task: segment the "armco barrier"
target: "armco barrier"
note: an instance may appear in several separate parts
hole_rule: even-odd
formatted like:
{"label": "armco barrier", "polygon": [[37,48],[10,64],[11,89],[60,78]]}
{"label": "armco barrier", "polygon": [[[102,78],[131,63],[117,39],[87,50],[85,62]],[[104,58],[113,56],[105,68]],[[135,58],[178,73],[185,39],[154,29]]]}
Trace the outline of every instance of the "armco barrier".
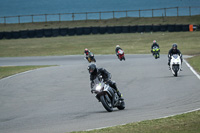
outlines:
{"label": "armco barrier", "polygon": [[5,32],[0,32],[0,39],[4,39],[2,38],[9,39],[27,38],[42,37],[50,37],[63,36],[70,35],[68,36],[79,35],[100,34],[104,34],[106,33],[110,34],[117,33],[115,34],[122,33],[134,33],[139,32],[137,33],[146,32],[159,32],[157,31],[166,32],[164,31],[172,32],[189,31],[189,25],[182,25],[180,24],[176,25],[171,24],[169,25],[142,25],[136,26],[138,25],[132,26],[115,26],[97,27],[86,27],[68,28],[50,29],[46,29],[28,30],[17,31]]}

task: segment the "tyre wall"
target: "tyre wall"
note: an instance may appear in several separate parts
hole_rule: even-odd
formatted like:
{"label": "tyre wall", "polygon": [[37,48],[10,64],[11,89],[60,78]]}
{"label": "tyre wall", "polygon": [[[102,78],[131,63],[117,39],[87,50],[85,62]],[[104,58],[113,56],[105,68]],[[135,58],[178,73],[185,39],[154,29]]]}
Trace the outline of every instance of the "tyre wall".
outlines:
{"label": "tyre wall", "polygon": [[151,32],[176,32],[189,31],[189,23],[188,25],[184,25],[178,24],[180,25],[144,25],[124,26],[116,26],[96,27],[86,27],[66,28],[50,29],[46,29],[26,30],[18,31],[4,32],[0,32],[0,39],[6,39],[31,38],[51,37],[64,36],[84,35],[97,34],[113,34],[128,33],[132,33]]}

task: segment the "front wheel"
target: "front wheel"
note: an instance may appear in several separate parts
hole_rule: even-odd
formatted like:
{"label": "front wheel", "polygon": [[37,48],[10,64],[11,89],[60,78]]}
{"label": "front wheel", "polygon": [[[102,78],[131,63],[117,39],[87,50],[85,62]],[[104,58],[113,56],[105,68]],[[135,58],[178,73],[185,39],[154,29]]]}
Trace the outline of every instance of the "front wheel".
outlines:
{"label": "front wheel", "polygon": [[109,112],[112,112],[113,110],[112,104],[111,103],[111,99],[107,100],[107,98],[110,98],[106,95],[108,94],[100,96],[100,100],[105,109]]}

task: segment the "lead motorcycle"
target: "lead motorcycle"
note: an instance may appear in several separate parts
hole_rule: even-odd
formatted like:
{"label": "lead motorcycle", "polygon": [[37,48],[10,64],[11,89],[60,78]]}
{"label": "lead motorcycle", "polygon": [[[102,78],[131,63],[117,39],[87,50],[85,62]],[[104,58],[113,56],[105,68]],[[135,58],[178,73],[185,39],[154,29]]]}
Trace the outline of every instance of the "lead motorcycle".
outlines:
{"label": "lead motorcycle", "polygon": [[176,77],[177,77],[180,71],[181,67],[181,59],[179,55],[177,54],[175,54],[171,56],[170,67],[172,74]]}
{"label": "lead motorcycle", "polygon": [[118,95],[117,94],[116,90],[111,87],[107,84],[104,83],[102,77],[103,76],[97,76],[95,80],[93,80],[93,86],[91,92],[96,94],[96,98],[101,102],[104,107],[108,112],[112,112],[114,110],[112,109],[116,107],[120,110],[123,110],[125,108],[125,104],[124,100],[120,99]]}
{"label": "lead motorcycle", "polygon": [[94,62],[96,62],[96,58],[95,60],[94,55],[92,52],[90,52],[87,59],[89,63]]}
{"label": "lead motorcycle", "polygon": [[124,51],[121,49],[120,48],[117,52],[118,54],[118,58],[120,61],[125,60]]}
{"label": "lead motorcycle", "polygon": [[160,53],[158,52],[160,52],[160,48],[156,46],[154,46],[152,50],[152,53],[155,58],[156,59],[160,57]]}

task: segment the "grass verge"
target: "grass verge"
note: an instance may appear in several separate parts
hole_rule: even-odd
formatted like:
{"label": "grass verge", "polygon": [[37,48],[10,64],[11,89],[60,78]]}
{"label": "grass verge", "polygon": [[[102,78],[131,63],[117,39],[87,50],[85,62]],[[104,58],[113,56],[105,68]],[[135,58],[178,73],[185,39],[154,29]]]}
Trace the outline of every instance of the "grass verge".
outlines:
{"label": "grass verge", "polygon": [[132,123],[124,125],[111,127],[97,130],[86,131],[72,132],[70,133],[200,133],[200,111],[194,111],[194,112],[183,114],[171,117],[159,119],[143,121],[142,122]]}
{"label": "grass verge", "polygon": [[19,73],[24,72],[30,70],[37,69],[38,68],[49,67],[51,66],[46,65],[44,66],[0,66],[0,79],[13,75]]}
{"label": "grass verge", "polygon": [[200,73],[200,55],[198,55],[191,58],[188,58],[187,60],[192,67],[198,72],[199,75]]}
{"label": "grass verge", "polygon": [[125,54],[150,54],[150,49],[153,40],[157,40],[160,45],[161,49],[161,54],[167,54],[173,43],[177,43],[178,47],[181,51],[183,55],[193,55],[200,54],[200,45],[198,45],[200,41],[200,30],[195,32],[165,32],[143,33],[136,33],[118,34],[90,35],[76,36],[72,36],[45,38],[23,39],[17,39],[5,40],[7,39],[0,40],[0,57],[5,57],[28,56],[35,56],[66,55],[70,55],[83,54],[84,49],[87,48],[95,54],[114,54],[115,48],[117,44],[121,46],[125,51]]}

